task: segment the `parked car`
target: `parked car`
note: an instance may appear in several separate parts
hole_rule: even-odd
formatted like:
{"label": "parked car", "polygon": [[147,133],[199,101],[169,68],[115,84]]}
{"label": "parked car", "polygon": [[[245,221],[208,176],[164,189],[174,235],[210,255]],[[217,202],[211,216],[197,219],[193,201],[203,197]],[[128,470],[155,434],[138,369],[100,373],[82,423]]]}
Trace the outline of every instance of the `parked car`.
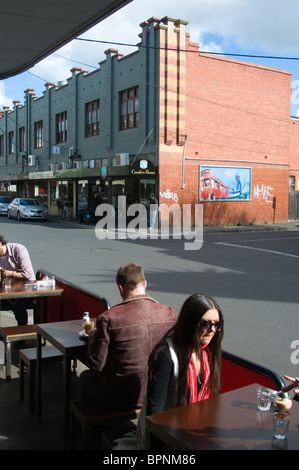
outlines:
{"label": "parked car", "polygon": [[12,198],[7,196],[0,196],[0,215],[7,215],[7,209],[9,204],[12,200]]}
{"label": "parked car", "polygon": [[46,208],[37,200],[39,199],[31,198],[16,198],[8,205],[7,216],[9,218],[15,218],[19,220],[29,219],[40,220],[46,221],[48,216],[48,212]]}

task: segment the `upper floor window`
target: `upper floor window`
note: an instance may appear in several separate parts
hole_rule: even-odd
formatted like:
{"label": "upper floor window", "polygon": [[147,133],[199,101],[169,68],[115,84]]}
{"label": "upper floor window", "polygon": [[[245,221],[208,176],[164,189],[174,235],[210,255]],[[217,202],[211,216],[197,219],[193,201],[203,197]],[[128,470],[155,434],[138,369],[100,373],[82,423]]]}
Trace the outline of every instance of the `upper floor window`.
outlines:
{"label": "upper floor window", "polygon": [[24,151],[25,149],[25,127],[21,127],[19,130],[19,151]]}
{"label": "upper floor window", "polygon": [[100,100],[96,100],[86,104],[86,137],[94,136],[100,134]]}
{"label": "upper floor window", "polygon": [[8,135],[9,141],[9,152],[7,153],[12,154],[14,153],[14,131],[10,131]]}
{"label": "upper floor window", "polygon": [[4,156],[4,135],[2,135],[4,134],[0,135],[0,156]]}
{"label": "upper floor window", "polygon": [[58,144],[63,143],[67,141],[67,111],[65,111],[61,113],[56,115],[56,143]]}
{"label": "upper floor window", "polygon": [[43,121],[42,121],[35,122],[34,127],[35,144],[35,148],[42,148],[43,146]]}
{"label": "upper floor window", "polygon": [[133,128],[137,128],[139,120],[139,87],[137,86],[120,92],[120,129],[123,130]]}

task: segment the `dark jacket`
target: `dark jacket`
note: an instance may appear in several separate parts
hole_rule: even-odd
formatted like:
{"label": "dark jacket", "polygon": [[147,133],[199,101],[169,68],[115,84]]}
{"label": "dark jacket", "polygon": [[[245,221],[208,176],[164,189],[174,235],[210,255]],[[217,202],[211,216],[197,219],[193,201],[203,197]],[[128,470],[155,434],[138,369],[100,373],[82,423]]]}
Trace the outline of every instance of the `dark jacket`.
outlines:
{"label": "dark jacket", "polygon": [[149,356],[155,346],[176,321],[177,315],[170,307],[162,305],[147,295],[130,298],[106,311],[97,318],[96,329],[90,333],[89,338],[88,356],[94,367],[99,373],[97,379],[101,392],[106,397],[107,402],[122,408],[141,406],[147,383],[147,366]]}

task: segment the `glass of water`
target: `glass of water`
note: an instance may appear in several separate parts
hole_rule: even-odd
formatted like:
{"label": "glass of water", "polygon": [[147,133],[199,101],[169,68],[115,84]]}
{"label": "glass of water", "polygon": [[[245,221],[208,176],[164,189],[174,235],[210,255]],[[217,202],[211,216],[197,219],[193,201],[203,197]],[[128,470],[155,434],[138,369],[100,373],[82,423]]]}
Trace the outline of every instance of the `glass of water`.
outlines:
{"label": "glass of water", "polygon": [[257,408],[261,411],[267,411],[269,410],[271,405],[272,397],[273,392],[270,389],[262,387],[258,387],[257,390]]}
{"label": "glass of water", "polygon": [[289,427],[290,420],[290,416],[288,413],[280,412],[275,412],[273,415],[273,428],[274,438],[279,439],[284,439],[286,438]]}

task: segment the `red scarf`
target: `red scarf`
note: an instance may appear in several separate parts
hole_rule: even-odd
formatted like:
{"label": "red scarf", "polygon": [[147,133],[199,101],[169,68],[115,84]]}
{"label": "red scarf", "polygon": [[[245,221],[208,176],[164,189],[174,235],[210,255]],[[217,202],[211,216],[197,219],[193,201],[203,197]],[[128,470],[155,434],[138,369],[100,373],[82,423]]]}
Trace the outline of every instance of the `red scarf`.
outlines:
{"label": "red scarf", "polygon": [[204,348],[201,348],[202,358],[203,381],[201,386],[199,392],[197,392],[197,374],[194,361],[191,355],[187,376],[189,390],[190,392],[190,404],[210,397],[212,394],[209,389],[208,385],[210,376],[210,352],[208,347]]}

